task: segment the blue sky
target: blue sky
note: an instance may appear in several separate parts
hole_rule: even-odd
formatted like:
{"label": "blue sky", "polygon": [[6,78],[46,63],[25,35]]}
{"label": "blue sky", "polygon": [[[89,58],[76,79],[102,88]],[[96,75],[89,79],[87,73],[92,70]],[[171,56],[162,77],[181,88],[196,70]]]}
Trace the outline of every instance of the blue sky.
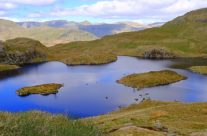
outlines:
{"label": "blue sky", "polygon": [[78,22],[87,20],[94,23],[99,22],[107,22],[132,21],[145,23],[160,22],[165,22],[192,10],[203,8],[207,7],[207,0],[0,0],[0,18],[12,20],[17,21],[38,21],[55,20],[59,19],[61,20],[78,21]]}

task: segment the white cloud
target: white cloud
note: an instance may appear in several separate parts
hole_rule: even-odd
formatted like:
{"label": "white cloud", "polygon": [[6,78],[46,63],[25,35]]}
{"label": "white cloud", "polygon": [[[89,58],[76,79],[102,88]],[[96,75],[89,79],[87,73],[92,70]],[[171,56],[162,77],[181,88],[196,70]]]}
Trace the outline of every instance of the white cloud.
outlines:
{"label": "white cloud", "polygon": [[46,15],[47,14],[42,14],[42,16],[53,16],[57,17],[70,16],[77,16],[94,17],[112,19],[118,18],[139,19],[155,19],[168,20],[173,18],[179,15],[181,15],[187,12],[195,9],[207,7],[207,0],[106,0],[102,1],[99,1],[94,4],[90,5],[85,5],[74,8],[62,9],[63,8],[57,9],[57,8],[52,11]]}
{"label": "white cloud", "polygon": [[0,9],[11,9],[16,7],[13,3],[5,2],[1,3],[0,1]]}

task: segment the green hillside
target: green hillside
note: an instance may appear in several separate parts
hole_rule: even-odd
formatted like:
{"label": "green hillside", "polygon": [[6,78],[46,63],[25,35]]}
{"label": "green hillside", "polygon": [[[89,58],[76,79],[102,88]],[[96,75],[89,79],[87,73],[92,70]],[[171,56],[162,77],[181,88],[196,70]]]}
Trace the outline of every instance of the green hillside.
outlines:
{"label": "green hillside", "polygon": [[[149,58],[152,57],[154,58],[159,57],[163,58],[186,57],[199,57],[207,55],[207,47],[206,49],[207,44],[206,40],[207,32],[207,9],[202,9],[190,12],[167,23],[163,26],[159,28],[154,28],[143,30],[144,31],[122,33],[112,36],[107,36],[99,40],[92,41],[86,42],[76,42],[64,44],[61,44],[51,48],[51,51],[54,52],[58,50],[61,52],[54,57],[59,58],[63,58],[65,59],[70,58],[70,60],[75,56],[87,56],[89,53],[91,56],[99,54],[114,54],[115,56],[120,55],[134,56],[145,57]],[[70,61],[73,62],[74,60]]]}

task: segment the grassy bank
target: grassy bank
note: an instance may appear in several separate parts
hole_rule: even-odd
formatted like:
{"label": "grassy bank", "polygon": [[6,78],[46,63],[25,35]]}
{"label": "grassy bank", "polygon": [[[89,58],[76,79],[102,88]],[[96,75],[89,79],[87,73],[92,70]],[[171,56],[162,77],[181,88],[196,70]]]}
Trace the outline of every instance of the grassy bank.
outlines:
{"label": "grassy bank", "polygon": [[186,79],[186,77],[178,74],[176,72],[167,70],[165,70],[163,71],[151,72],[138,74],[134,74],[124,77],[117,81],[118,83],[123,84],[130,87],[139,89],[151,87],[162,85],[165,85],[173,83]]}
{"label": "grassy bank", "polygon": [[168,134],[175,135],[197,136],[198,135],[207,135],[207,103],[199,103],[185,104],[174,102],[166,102],[150,101],[146,101],[140,104],[135,104],[128,107],[115,112],[110,113],[106,115],[103,115],[96,117],[85,119],[83,120],[91,120],[95,121],[96,125],[102,129],[106,135],[113,136],[129,135],[138,136],[164,136]]}
{"label": "grassy bank", "polygon": [[4,71],[8,71],[13,70],[20,68],[19,66],[15,65],[10,65],[4,64],[0,64],[0,72]]}
{"label": "grassy bank", "polygon": [[51,114],[34,111],[33,112],[19,113],[13,113],[15,114],[9,113],[5,113],[1,112],[0,115],[0,134],[3,136],[100,136],[102,135],[100,131],[90,123],[83,121],[82,122],[74,120],[70,120],[70,119],[64,116],[60,115],[51,115]]}
{"label": "grassy bank", "polygon": [[95,117],[88,118],[77,120],[71,120],[65,116],[59,115],[53,115],[46,113],[35,111],[20,113],[10,113],[0,112],[0,135],[11,136],[54,136],[100,136],[104,135],[109,136],[124,136],[128,135],[139,136],[164,136],[168,134],[173,135],[195,136],[199,135],[203,136],[207,134],[207,103],[194,103],[186,104],[175,102],[144,101],[143,103],[138,104],[134,104],[130,106],[108,114]]}
{"label": "grassy bank", "polygon": [[45,95],[54,94],[58,93],[58,89],[59,89],[64,86],[61,84],[44,84],[42,85],[33,86],[29,87],[25,87],[18,90],[17,89],[17,94],[20,96],[25,96],[33,94],[38,94]]}
{"label": "grassy bank", "polygon": [[193,66],[189,68],[191,71],[195,72],[200,74],[207,75],[207,66]]}

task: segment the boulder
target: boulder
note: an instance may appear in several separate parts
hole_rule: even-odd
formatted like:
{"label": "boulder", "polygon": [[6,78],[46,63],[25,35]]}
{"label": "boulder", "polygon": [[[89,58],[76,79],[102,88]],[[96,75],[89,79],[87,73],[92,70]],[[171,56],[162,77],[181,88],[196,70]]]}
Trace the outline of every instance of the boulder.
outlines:
{"label": "boulder", "polygon": [[2,62],[5,57],[5,53],[3,44],[0,40],[0,62]]}
{"label": "boulder", "polygon": [[143,55],[145,57],[143,58],[150,59],[167,59],[176,58],[176,55],[175,54],[165,50],[166,49],[152,49],[145,51]]}

